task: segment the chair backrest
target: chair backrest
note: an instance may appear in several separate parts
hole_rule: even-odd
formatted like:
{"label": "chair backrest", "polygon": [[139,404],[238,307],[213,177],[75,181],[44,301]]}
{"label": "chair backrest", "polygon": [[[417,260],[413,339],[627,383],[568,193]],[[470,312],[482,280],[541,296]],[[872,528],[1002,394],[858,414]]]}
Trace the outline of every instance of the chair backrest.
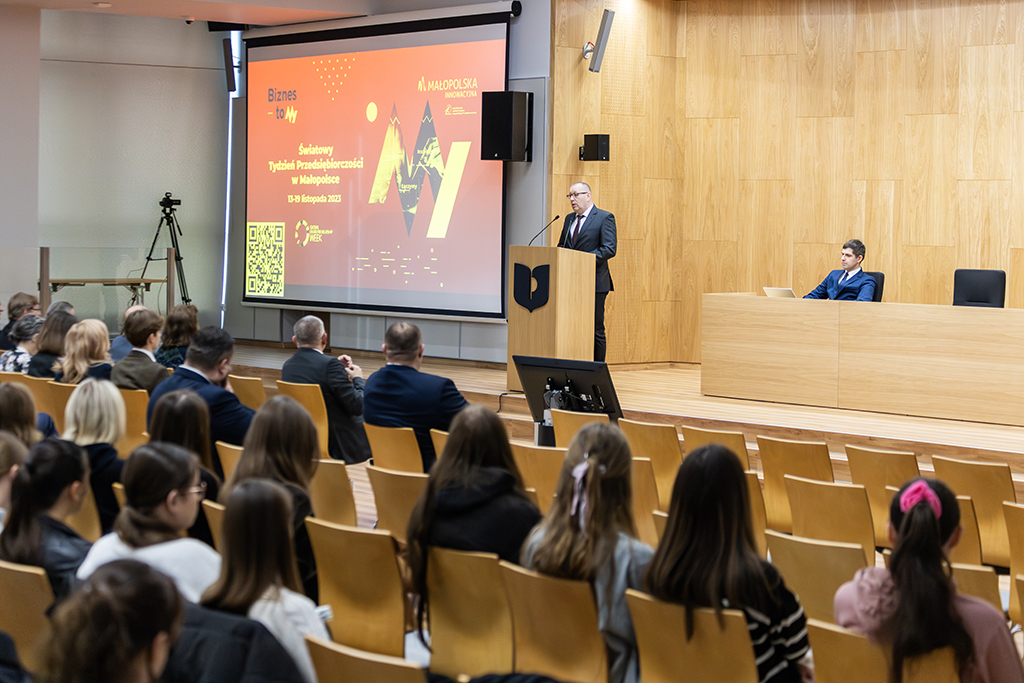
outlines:
{"label": "chair backrest", "polygon": [[953,306],[991,307],[1004,308],[1006,286],[1006,273],[1002,270],[956,269],[954,273],[953,294]]}
{"label": "chair backrest", "polygon": [[791,536],[770,530],[765,533],[772,561],[784,577],[787,585],[797,595],[808,617],[834,623],[834,595],[843,583],[852,580],[857,571],[867,566],[863,549],[860,544],[830,542]]}
{"label": "chair backrest", "polygon": [[725,446],[734,452],[740,459],[745,470],[750,469],[749,460],[749,455],[746,445],[746,440],[743,432],[733,431],[710,430],[687,426],[680,427],[684,439],[683,446],[684,456],[701,446],[717,443]]}
{"label": "chair backrest", "polygon": [[873,567],[875,563],[875,544],[874,529],[866,492],[862,486],[818,481],[785,475],[788,496],[792,512],[793,534],[802,537],[829,541],[860,544],[864,549],[866,565]]}
{"label": "chair backrest", "polygon": [[865,487],[870,505],[874,529],[876,546],[891,547],[886,530],[886,526],[889,519],[889,506],[892,495],[886,491],[886,486],[901,487],[904,483],[920,475],[916,454],[906,452],[875,450],[850,445],[846,445],[845,449],[847,454],[852,482]]}
{"label": "chair backrest", "polygon": [[987,602],[1000,612],[1003,612],[1000,594],[998,578],[994,568],[989,566],[958,564],[953,562],[952,567],[953,578],[956,582],[957,593],[978,598]]}
{"label": "chair backrest", "polygon": [[400,657],[371,653],[306,635],[306,642],[318,679],[325,683],[343,681],[350,681],[362,683],[426,683],[426,671],[421,667]]}
{"label": "chair backrest", "polygon": [[97,506],[91,485],[86,485],[85,490],[85,496],[81,508],[66,519],[65,523],[83,538],[94,544],[102,535],[102,528]]}
{"label": "chair backrest", "polygon": [[113,495],[119,507],[124,508],[127,503],[126,491],[122,482],[113,482],[111,485]]}
{"label": "chair backrest", "polygon": [[555,445],[560,448],[567,448],[580,429],[588,424],[596,422],[606,422],[610,419],[607,414],[597,413],[586,413],[551,409],[551,415],[555,441]]}
{"label": "chair backrest", "polygon": [[490,673],[511,672],[514,665],[512,619],[507,595],[504,589],[498,556],[490,553],[465,552],[435,547],[428,550],[429,633],[432,653],[430,663],[431,671],[457,680],[461,674],[474,678]]}
{"label": "chair backrest", "polygon": [[371,449],[374,465],[387,469],[407,472],[424,473],[423,461],[419,446],[414,430],[408,427],[383,427],[364,423],[365,430]]}
{"label": "chair backrest", "polygon": [[659,545],[663,538],[667,525],[668,513],[657,509],[653,514],[653,519]]}
{"label": "chair backrest", "polygon": [[397,560],[395,539],[387,532],[343,526],[309,517],[305,520],[317,565],[320,605],[331,605],[335,618],[330,624],[332,639],[336,642],[370,652],[400,657],[404,654],[405,597]]}
{"label": "chair backrest", "polygon": [[216,451],[224,474],[225,481],[230,479],[237,466],[242,454],[243,448],[238,446],[221,441],[215,442]]}
{"label": "chair backrest", "polygon": [[620,418],[618,425],[629,442],[633,457],[645,458],[651,461],[657,486],[659,507],[663,512],[668,510],[675,478],[681,463],[681,450],[679,436],[674,425],[639,422]]}
{"label": "chair backrest", "polygon": [[[0,376],[0,382],[20,383],[28,388],[33,397],[37,412],[45,413],[53,417],[56,427],[58,415],[51,414],[55,407],[50,404],[47,384],[50,380],[46,378],[38,378],[21,373],[13,372],[2,372]],[[60,419],[63,425],[63,408],[61,408]],[[58,429],[58,434],[62,430]]]}
{"label": "chair backrest", "polygon": [[639,539],[654,548],[658,543],[659,538],[655,525],[653,514],[659,507],[658,495],[653,468],[650,460],[646,458],[632,458],[632,500],[633,512]]}
{"label": "chair backrest", "polygon": [[952,648],[946,647],[905,662],[903,669],[903,683],[960,683],[960,678]]}
{"label": "chair backrest", "polygon": [[501,560],[502,575],[512,614],[514,641],[515,671],[538,674],[573,683],[608,683],[608,664],[605,642],[599,630],[596,606],[591,585],[587,582],[549,577]]}
{"label": "chair backrest", "polygon": [[229,379],[232,388],[235,394],[241,403],[254,410],[258,410],[266,400],[266,391],[262,379],[258,377],[249,377],[230,374]]}
{"label": "chair backrest", "polygon": [[374,466],[367,466],[366,470],[373,491],[377,512],[377,529],[389,531],[393,537],[404,543],[412,511],[426,487],[429,476],[425,474],[390,470]]}
{"label": "chair backrest", "polygon": [[318,384],[291,383],[276,379],[279,393],[290,396],[306,408],[316,426],[322,458],[328,458],[329,430],[327,411],[322,392]]}
{"label": "chair backrest", "polygon": [[756,546],[761,557],[767,559],[767,543],[765,535],[766,527],[766,516],[764,499],[760,481],[756,472],[747,470],[745,474],[748,486],[748,494],[751,508],[752,522]]}
{"label": "chair backrest", "polygon": [[42,401],[47,410],[39,409],[39,399],[37,395],[37,411],[49,413],[53,419],[58,433],[63,434],[66,426],[65,411],[67,403],[77,384],[66,384],[48,380],[46,383],[37,385],[41,391]]}
{"label": "chair backrest", "polygon": [[875,286],[872,299],[873,302],[881,302],[883,297],[883,293],[885,281],[885,273],[878,271],[865,271],[865,274],[873,277],[875,281]]}
{"label": "chair backrest", "polygon": [[20,383],[27,386],[31,383],[28,379],[22,379],[29,377],[23,373],[6,371],[0,371],[0,384],[9,382]]}
{"label": "chair backrest", "polygon": [[47,633],[50,623],[45,611],[54,603],[54,596],[48,579],[43,568],[0,561],[0,631],[6,632],[13,638],[19,655],[25,667],[31,671],[38,671],[42,663],[38,656],[37,647]]}
{"label": "chair backrest", "polygon": [[693,631],[691,639],[686,639],[686,609],[681,605],[663,602],[632,589],[627,589],[626,598],[635,631],[644,683],[703,683],[711,681],[727,683],[756,682],[759,678],[747,622],[743,612],[735,609],[722,610],[720,621],[714,610],[703,608],[693,610]]}
{"label": "chair backrest", "polygon": [[1024,614],[1024,574],[1011,575],[1011,583],[1015,590],[1016,600],[1017,604],[1015,608]]}
{"label": "chair backrest", "polygon": [[202,508],[205,514],[215,548],[219,552],[223,552],[222,539],[222,528],[225,506],[214,501],[204,499],[202,502]]}
{"label": "chair backrest", "polygon": [[432,444],[434,448],[436,457],[440,458],[442,454],[448,438],[449,432],[432,428],[430,431],[430,436]]}
{"label": "chair backrest", "polygon": [[[1004,502],[1003,505],[1009,540],[1010,558],[1010,576],[1014,577],[1018,574],[1024,574],[1024,505]],[[1020,598],[1016,581],[1010,580],[1009,617],[1015,623],[1020,624],[1024,616],[1020,609]]]}
{"label": "chair backrest", "polygon": [[888,656],[884,647],[870,642],[865,636],[855,633],[837,625],[816,619],[807,619],[808,638],[813,651],[815,679],[816,683],[879,683],[888,680]]}
{"label": "chair backrest", "polygon": [[357,515],[353,489],[346,465],[343,461],[328,459],[319,460],[317,469],[310,482],[309,491],[311,504],[317,518],[343,525],[357,526]]}
{"label": "chair backrest", "polygon": [[766,512],[767,528],[786,533],[792,533],[792,517],[784,478],[786,474],[828,482],[834,481],[827,444],[823,442],[801,442],[757,436],[764,480],[764,496]]}
{"label": "chair backrest", "polygon": [[115,445],[119,457],[125,459],[138,446],[148,443],[149,439],[147,428],[146,416],[149,398],[149,393],[141,389],[136,390],[119,388],[120,393],[125,404],[126,418],[126,433]]}
{"label": "chair backrest", "polygon": [[1009,568],[1010,560],[1009,542],[1002,502],[1016,503],[1016,498],[1011,474],[1008,464],[965,461],[933,456],[932,460],[936,477],[942,480],[957,494],[970,496],[974,505],[981,541],[983,563]]}
{"label": "chair backrest", "polygon": [[976,514],[972,499],[968,496],[958,496],[957,500],[960,511],[962,531],[960,541],[950,550],[950,561],[965,564],[978,565],[982,564],[981,539]]}
{"label": "chair backrest", "polygon": [[536,489],[538,507],[541,513],[545,514],[551,506],[565,458],[567,449],[546,447],[510,442],[513,456],[524,482],[525,487]]}

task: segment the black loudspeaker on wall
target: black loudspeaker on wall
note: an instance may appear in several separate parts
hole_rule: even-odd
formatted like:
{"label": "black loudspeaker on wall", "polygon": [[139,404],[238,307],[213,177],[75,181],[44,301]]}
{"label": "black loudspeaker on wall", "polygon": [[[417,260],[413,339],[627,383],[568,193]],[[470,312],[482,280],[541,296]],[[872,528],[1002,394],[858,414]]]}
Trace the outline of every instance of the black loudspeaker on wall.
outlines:
{"label": "black loudspeaker on wall", "polygon": [[499,92],[482,92],[481,137],[481,160],[532,161],[533,93],[527,92],[499,91]]}
{"label": "black loudspeaker on wall", "polygon": [[584,145],[579,147],[579,159],[582,161],[608,161],[610,152],[610,136],[607,134],[584,134]]}

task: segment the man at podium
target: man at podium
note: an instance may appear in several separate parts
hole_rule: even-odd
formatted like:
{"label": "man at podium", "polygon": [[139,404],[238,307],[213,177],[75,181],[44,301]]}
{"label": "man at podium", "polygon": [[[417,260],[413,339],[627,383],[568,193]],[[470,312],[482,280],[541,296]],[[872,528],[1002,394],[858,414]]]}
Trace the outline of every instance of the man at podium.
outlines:
{"label": "man at podium", "polygon": [[579,182],[572,185],[567,196],[571,203],[573,211],[566,218],[557,246],[592,253],[596,255],[596,282],[594,360],[604,362],[606,355],[606,339],[604,321],[604,307],[607,296],[614,288],[607,261],[615,256],[617,244],[615,217],[612,213],[597,208],[592,202],[590,185]]}
{"label": "man at podium", "polygon": [[866,250],[865,245],[859,239],[851,239],[844,244],[841,254],[841,269],[832,271],[827,276],[813,291],[803,298],[842,300],[872,301],[876,284],[874,277],[866,274],[860,266],[865,256]]}

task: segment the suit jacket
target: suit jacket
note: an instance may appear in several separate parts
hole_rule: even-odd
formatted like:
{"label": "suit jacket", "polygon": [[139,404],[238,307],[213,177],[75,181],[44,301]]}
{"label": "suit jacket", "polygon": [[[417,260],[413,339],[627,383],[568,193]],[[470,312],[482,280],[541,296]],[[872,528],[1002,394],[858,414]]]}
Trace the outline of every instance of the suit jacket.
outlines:
{"label": "suit jacket", "polygon": [[300,348],[282,367],[282,381],[297,383],[318,384],[323,395],[327,412],[329,432],[329,453],[332,458],[342,460],[348,463],[360,463],[370,458],[370,449],[363,425],[363,401],[364,381],[361,377],[350,380],[341,361],[311,348]]}
{"label": "suit jacket", "polygon": [[599,209],[594,205],[584,222],[573,246],[569,245],[571,231],[577,220],[577,214],[571,213],[566,217],[557,246],[593,253],[596,257],[596,293],[614,291],[613,283],[608,266],[607,261],[616,255],[617,239],[615,218],[612,213]]}
{"label": "suit jacket", "polygon": [[154,388],[161,382],[170,376],[170,370],[150,359],[144,352],[134,349],[128,354],[115,364],[111,372],[111,379],[119,388],[135,390],[142,389],[151,394]]}
{"label": "suit jacket", "polygon": [[467,402],[450,379],[423,373],[409,366],[390,363],[372,374],[366,381],[364,395],[364,419],[369,424],[388,427],[410,427],[414,429],[419,445],[426,473],[437,459],[430,436],[430,429],[449,430],[451,419],[466,406]]}
{"label": "suit jacket", "polygon": [[872,301],[875,287],[875,281],[873,277],[867,274],[862,270],[840,286],[839,280],[845,271],[841,270],[834,270],[811,292],[802,298],[842,300]]}
{"label": "suit jacket", "polygon": [[132,345],[123,334],[120,334],[111,341],[109,352],[112,361],[116,363],[126,357],[132,350]]}

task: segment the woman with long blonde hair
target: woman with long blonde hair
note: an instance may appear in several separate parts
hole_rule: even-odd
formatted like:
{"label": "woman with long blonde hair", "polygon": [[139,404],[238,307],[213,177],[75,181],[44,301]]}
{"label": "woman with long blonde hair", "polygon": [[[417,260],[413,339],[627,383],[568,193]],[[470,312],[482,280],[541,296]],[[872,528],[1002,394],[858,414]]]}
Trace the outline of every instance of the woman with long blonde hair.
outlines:
{"label": "woman with long blonde hair", "polygon": [[109,380],[112,367],[109,354],[110,342],[108,328],[102,321],[95,319],[87,319],[72,325],[65,338],[64,355],[60,362],[60,370],[55,377],[55,381],[68,384],[77,384],[86,378]]}

